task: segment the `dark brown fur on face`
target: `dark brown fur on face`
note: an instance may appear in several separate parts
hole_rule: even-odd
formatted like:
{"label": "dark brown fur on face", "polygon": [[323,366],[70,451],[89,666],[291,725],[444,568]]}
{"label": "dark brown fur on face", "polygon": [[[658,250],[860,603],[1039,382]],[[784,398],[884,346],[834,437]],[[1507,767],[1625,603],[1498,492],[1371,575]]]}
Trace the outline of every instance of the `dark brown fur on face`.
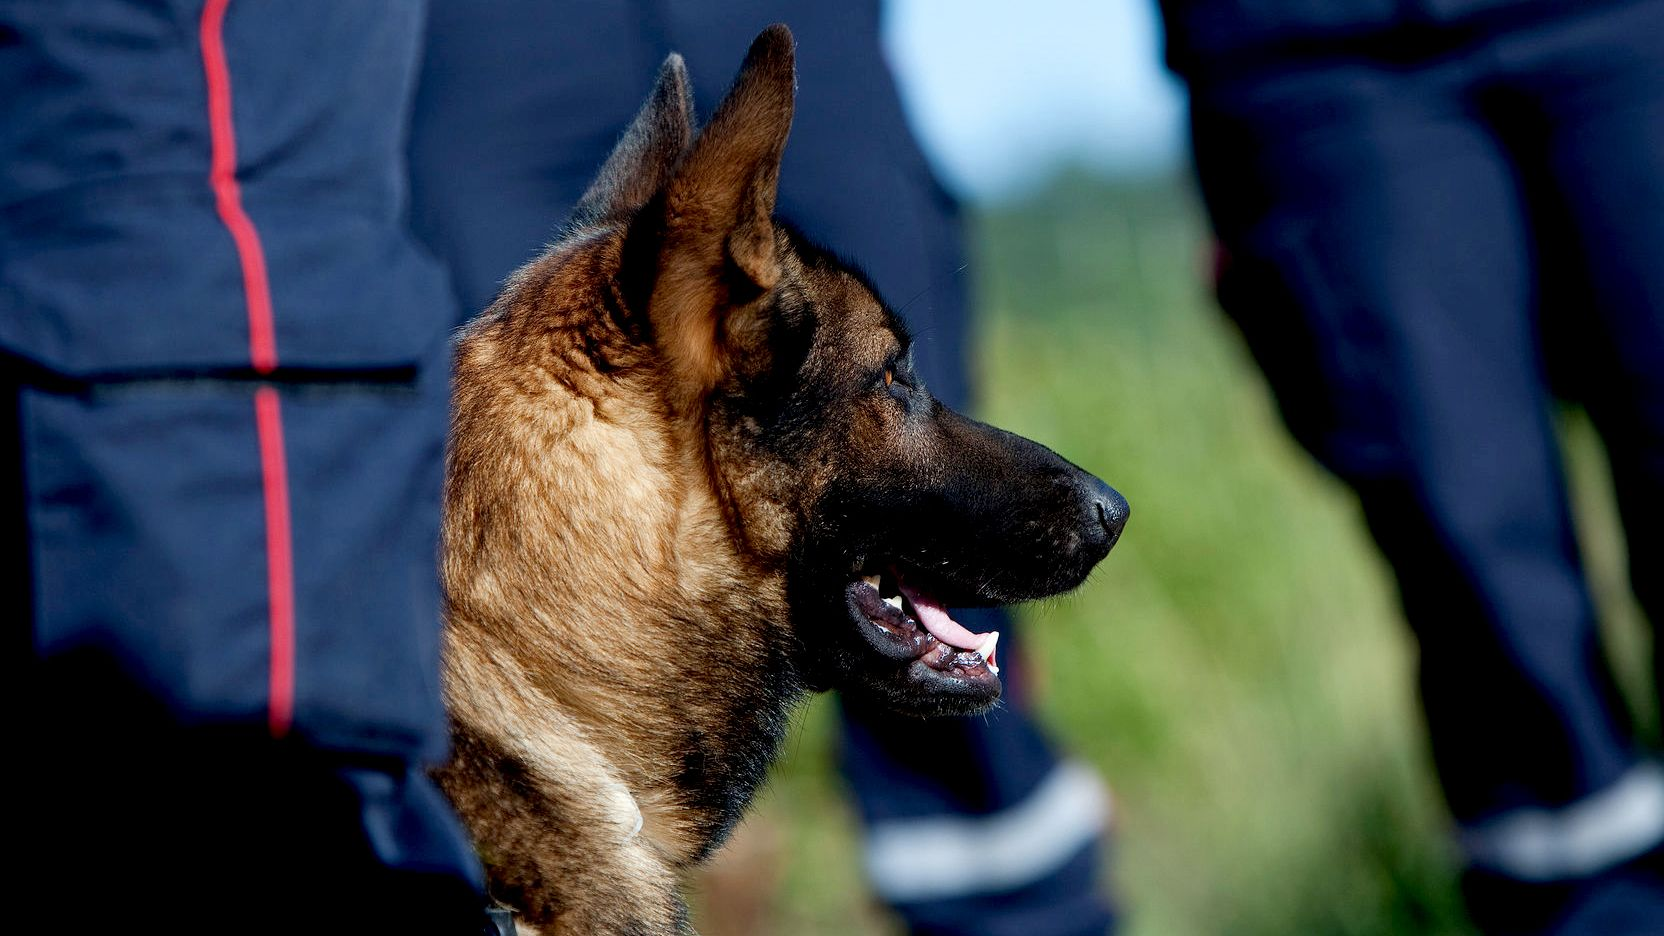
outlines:
{"label": "dark brown fur on face", "polygon": [[720,843],[759,784],[782,739],[791,705],[812,689],[842,687],[916,714],[980,711],[997,698],[1000,684],[982,656],[938,641],[866,582],[900,583],[955,604],[1009,602],[1074,587],[1113,544],[1126,513],[1118,494],[1040,446],[958,416],[931,399],[911,372],[904,329],[861,277],[772,219],[776,182],[792,111],[793,53],[789,32],[773,26],[756,40],[734,87],[696,139],[685,69],[671,56],[651,97],[581,204],[569,234],[521,272],[460,341],[445,513],[443,575],[447,599],[445,685],[456,749],[438,777],[470,829],[489,871],[492,895],[546,933],[666,935],[687,929],[677,877]]}

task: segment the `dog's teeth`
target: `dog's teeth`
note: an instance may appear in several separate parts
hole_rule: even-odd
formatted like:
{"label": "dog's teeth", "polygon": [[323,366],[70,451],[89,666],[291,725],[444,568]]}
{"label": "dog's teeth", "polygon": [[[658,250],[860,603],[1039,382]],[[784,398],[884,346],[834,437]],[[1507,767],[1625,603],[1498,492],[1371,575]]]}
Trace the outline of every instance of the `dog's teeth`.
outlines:
{"label": "dog's teeth", "polygon": [[869,585],[875,590],[879,590],[881,586],[881,575],[874,574],[862,577],[862,581]]}
{"label": "dog's teeth", "polygon": [[991,673],[998,675],[999,670],[994,661],[994,654],[1000,635],[998,631],[988,633],[988,637],[977,650],[984,660]]}
{"label": "dog's teeth", "polygon": [[902,598],[898,595],[887,598],[883,598],[884,602],[888,604],[897,610],[902,611]]}
{"label": "dog's teeth", "polygon": [[984,642],[977,648],[977,652],[987,659],[992,657],[999,640],[1000,634],[996,630],[988,634]]}

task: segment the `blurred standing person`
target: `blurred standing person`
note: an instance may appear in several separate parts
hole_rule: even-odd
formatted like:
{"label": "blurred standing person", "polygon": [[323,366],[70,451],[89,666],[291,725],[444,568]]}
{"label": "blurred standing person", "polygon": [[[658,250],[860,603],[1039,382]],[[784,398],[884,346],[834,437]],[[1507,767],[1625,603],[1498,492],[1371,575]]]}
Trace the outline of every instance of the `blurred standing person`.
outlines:
{"label": "blurred standing person", "polygon": [[424,771],[447,743],[438,685],[439,591],[435,567],[453,310],[442,271],[407,235],[402,147],[421,48],[422,4],[256,3],[222,0],[0,2],[0,444],[8,608],[19,638],[28,633],[24,679],[15,681],[23,883],[6,918],[58,929],[66,913],[124,928],[173,932],[481,931],[480,875],[464,834]]}
{"label": "blurred standing person", "polygon": [[[796,115],[785,157],[778,214],[860,266],[914,329],[917,366],[936,396],[954,407],[969,402],[968,313],[958,207],[937,185],[907,126],[881,47],[879,3],[783,3],[772,0],[617,0],[563,5],[539,0],[434,2],[411,139],[413,226],[450,269],[461,307],[471,315],[494,299],[505,277],[543,250],[634,114],[667,52],[681,52],[689,66],[703,120],[733,77],[730,70],[762,27],[783,20],[797,36],[799,85]],[[1102,786],[1088,768],[1063,760],[1023,708],[1021,666],[1002,642],[1009,704],[983,718],[911,720],[859,699],[845,699],[844,769],[866,827],[865,857],[871,885],[916,933],[937,936],[1084,936],[1105,933],[1113,920],[1103,893],[1098,848],[1109,809]],[[1004,615],[979,609],[954,614],[977,630],[1004,629]]]}
{"label": "blurred standing person", "polygon": [[1437,768],[1468,864],[1463,887],[1473,919],[1487,932],[1601,936],[1664,933],[1664,774],[1638,743],[1610,675],[1574,535],[1551,410],[1556,388],[1584,401],[1608,448],[1627,538],[1633,586],[1652,621],[1664,618],[1664,1],[1635,0],[1163,0],[1170,65],[1189,81],[1196,170],[1220,246],[1217,291],[1266,373],[1293,435],[1358,493],[1368,525],[1396,573],[1406,614],[1421,645],[1420,687]]}

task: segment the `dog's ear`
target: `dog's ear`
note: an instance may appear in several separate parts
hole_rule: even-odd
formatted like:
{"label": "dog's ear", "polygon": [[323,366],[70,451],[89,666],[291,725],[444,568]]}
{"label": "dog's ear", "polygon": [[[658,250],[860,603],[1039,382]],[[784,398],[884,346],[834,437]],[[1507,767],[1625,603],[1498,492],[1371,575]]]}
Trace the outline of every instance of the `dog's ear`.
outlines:
{"label": "dog's ear", "polygon": [[693,141],[694,118],[690,82],[681,56],[672,52],[664,61],[650,95],[574,210],[573,217],[579,224],[628,220],[664,188]]}
{"label": "dog's ear", "polygon": [[735,82],[666,188],[657,275],[650,301],[650,315],[657,341],[687,388],[696,393],[711,388],[724,372],[724,343],[756,331],[757,304],[781,277],[773,215],[781,159],[792,120],[795,88],[794,44],[789,29],[773,25],[755,38]]}

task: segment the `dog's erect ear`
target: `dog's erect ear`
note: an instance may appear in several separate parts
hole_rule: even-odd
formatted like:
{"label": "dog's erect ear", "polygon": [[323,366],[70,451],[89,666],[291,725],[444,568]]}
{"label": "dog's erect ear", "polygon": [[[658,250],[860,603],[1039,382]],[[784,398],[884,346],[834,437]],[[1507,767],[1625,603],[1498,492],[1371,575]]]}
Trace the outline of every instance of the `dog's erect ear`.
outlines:
{"label": "dog's erect ear", "polygon": [[573,218],[580,224],[628,219],[647,204],[669,181],[692,142],[694,122],[690,83],[682,57],[672,52],[661,67],[652,92],[574,210]]}
{"label": "dog's erect ear", "polygon": [[781,24],[766,28],[753,43],[732,88],[700,134],[666,190],[658,270],[649,308],[658,343],[690,387],[707,390],[721,374],[724,335],[748,330],[747,323],[727,320],[775,286],[781,273],[772,220],[781,159],[792,120],[795,85],[794,46],[790,31]]}

